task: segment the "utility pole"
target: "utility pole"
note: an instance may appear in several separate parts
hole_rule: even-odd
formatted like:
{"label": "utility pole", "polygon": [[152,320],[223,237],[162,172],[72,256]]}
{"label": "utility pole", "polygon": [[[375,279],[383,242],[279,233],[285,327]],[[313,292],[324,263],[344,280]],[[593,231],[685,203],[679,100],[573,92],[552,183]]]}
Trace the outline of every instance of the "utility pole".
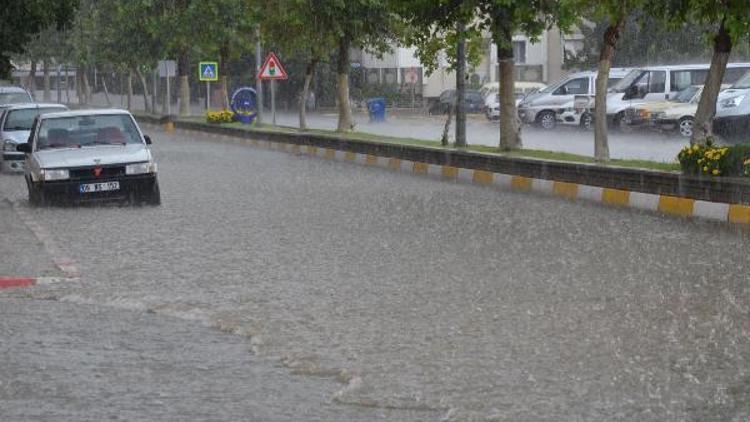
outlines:
{"label": "utility pole", "polygon": [[257,115],[256,119],[259,124],[263,122],[263,93],[262,80],[259,78],[260,74],[260,69],[262,65],[262,54],[261,50],[260,29],[260,25],[257,25],[255,29],[256,41],[256,85]]}
{"label": "utility pole", "polygon": [[465,84],[466,68],[465,33],[465,26],[463,22],[458,22],[457,27],[458,38],[457,53],[456,86],[456,122],[455,141],[456,147],[462,148],[466,147],[466,115],[465,100],[466,88]]}

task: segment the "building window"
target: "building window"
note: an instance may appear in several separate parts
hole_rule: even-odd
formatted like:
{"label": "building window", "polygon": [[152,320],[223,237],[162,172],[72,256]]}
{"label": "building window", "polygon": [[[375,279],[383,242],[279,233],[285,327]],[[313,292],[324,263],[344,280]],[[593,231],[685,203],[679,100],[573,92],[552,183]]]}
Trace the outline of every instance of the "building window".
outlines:
{"label": "building window", "polygon": [[514,62],[517,64],[526,64],[526,41],[513,41],[513,50]]}

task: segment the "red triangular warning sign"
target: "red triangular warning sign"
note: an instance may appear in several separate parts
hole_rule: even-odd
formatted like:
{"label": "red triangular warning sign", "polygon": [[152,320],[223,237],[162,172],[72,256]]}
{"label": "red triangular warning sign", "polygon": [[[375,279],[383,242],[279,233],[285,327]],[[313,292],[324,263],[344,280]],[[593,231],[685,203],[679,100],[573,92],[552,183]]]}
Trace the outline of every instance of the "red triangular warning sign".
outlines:
{"label": "red triangular warning sign", "polygon": [[282,65],[280,61],[277,57],[273,52],[269,52],[262,67],[261,68],[259,73],[258,78],[262,80],[286,80],[288,76]]}

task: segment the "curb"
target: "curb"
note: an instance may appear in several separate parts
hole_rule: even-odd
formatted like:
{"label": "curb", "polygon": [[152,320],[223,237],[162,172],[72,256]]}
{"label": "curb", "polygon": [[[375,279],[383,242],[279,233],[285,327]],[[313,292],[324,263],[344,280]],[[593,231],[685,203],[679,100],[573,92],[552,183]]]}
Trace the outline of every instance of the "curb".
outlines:
{"label": "curb", "polygon": [[258,139],[214,133],[195,129],[186,129],[171,122],[162,126],[167,132],[188,134],[199,133],[211,139],[274,150],[317,157],[337,161],[349,162],[367,166],[373,166],[425,176],[437,177],[446,180],[463,181],[483,186],[494,186],[513,191],[540,193],[574,201],[579,200],[599,203],[613,207],[632,208],[685,218],[697,218],[740,225],[750,225],[750,205],[716,202],[669,195],[648,193],[555,180],[534,178],[510,174],[409,160],[372,154],[364,154],[353,151],[292,143]]}

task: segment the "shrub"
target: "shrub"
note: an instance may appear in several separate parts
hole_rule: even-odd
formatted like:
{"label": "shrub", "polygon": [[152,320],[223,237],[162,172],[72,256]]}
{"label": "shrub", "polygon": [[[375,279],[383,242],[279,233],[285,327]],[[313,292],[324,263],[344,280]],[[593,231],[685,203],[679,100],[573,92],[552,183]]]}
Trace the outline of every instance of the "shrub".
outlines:
{"label": "shrub", "polygon": [[750,144],[740,145],[728,147],[717,147],[710,138],[705,145],[697,145],[687,146],[682,149],[678,155],[678,159],[684,173],[696,175],[702,174],[712,176],[750,176]]}
{"label": "shrub", "polygon": [[229,110],[220,110],[222,111],[210,112],[212,111],[207,112],[206,117],[208,123],[213,123],[217,124],[224,123],[229,123],[234,122],[235,118],[234,113]]}

